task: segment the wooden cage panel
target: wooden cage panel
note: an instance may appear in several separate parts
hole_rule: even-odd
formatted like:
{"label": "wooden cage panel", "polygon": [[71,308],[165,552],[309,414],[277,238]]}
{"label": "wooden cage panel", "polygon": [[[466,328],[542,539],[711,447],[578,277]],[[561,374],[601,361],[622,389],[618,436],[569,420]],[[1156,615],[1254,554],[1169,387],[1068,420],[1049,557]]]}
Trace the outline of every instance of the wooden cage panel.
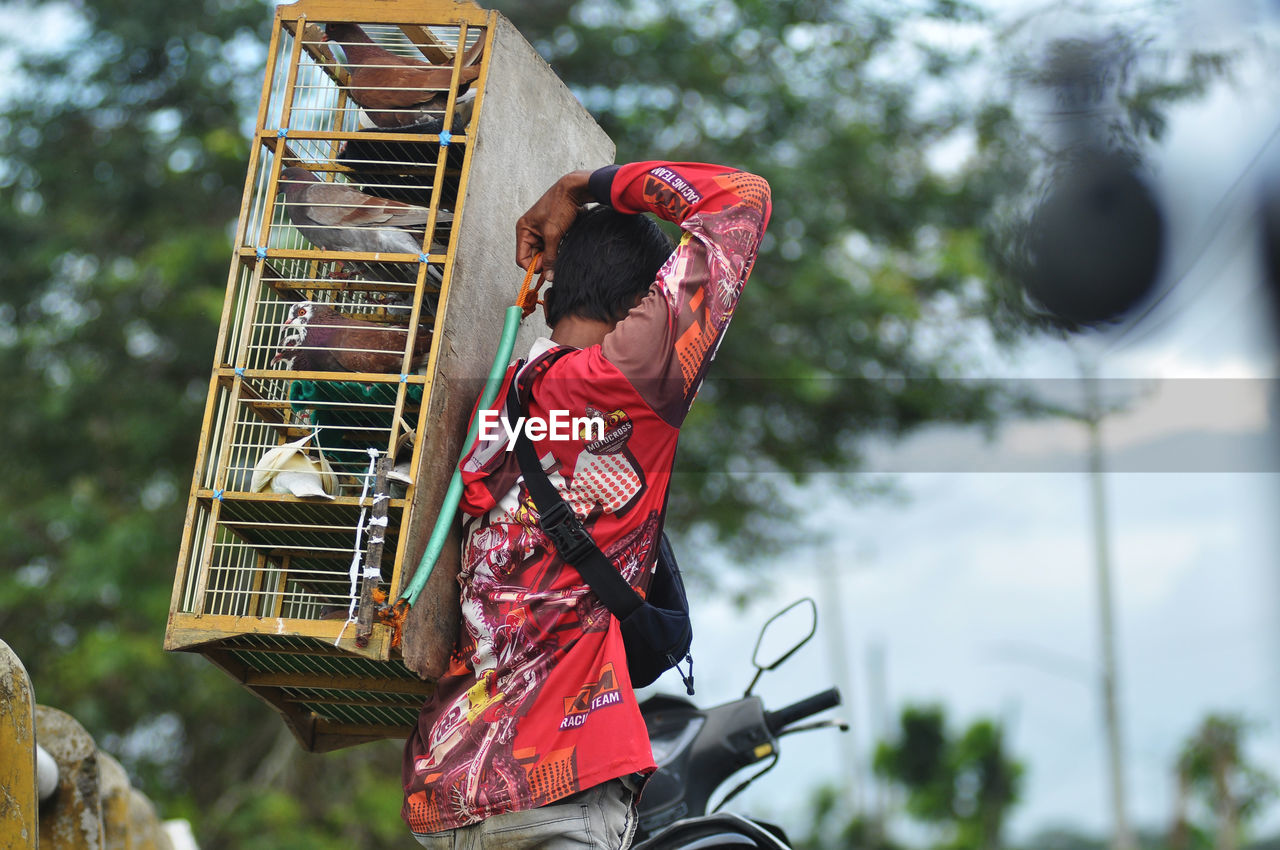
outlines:
{"label": "wooden cage panel", "polygon": [[[314,178],[377,198],[410,204],[427,211],[416,246],[391,233],[380,253],[400,256],[397,261],[413,263],[422,252],[442,263],[449,246],[449,227],[456,201],[460,168],[479,89],[470,88],[484,60],[485,28],[464,24],[440,26],[332,23],[346,30],[327,41],[324,22],[286,21],[277,41],[269,97],[258,134],[263,149],[239,243],[245,249],[302,250],[308,248],[361,251],[348,245],[338,249],[322,244],[346,236],[364,236],[333,222],[309,224],[307,241],[289,226],[309,205],[281,196]],[[365,81],[359,75],[396,70],[395,61],[409,59],[423,64],[417,69],[432,79],[410,84],[403,79]],[[385,266],[370,272],[397,287],[413,282],[415,267]],[[356,102],[390,92],[412,106],[363,108]],[[383,50],[390,59],[360,56],[358,62],[346,56],[343,48]],[[307,177],[280,178],[282,169],[301,168]],[[356,278],[366,279],[369,271],[354,257]],[[359,68],[354,77],[347,68]]]}
{"label": "wooden cage panel", "polygon": [[[229,501],[222,504],[217,523],[211,522],[205,579],[192,590],[186,613],[242,617],[264,617],[302,620],[345,619],[353,597],[350,571],[358,512],[341,505],[314,504],[307,511],[263,510],[263,504]],[[400,511],[394,511],[386,533],[393,546],[400,531]]]}
{"label": "wooden cage panel", "polygon": [[[354,267],[340,261],[306,258],[272,259],[263,264],[261,284],[275,294],[262,296],[272,300],[295,303],[302,300],[323,301],[337,308],[364,318],[408,325],[417,269],[390,263],[364,262]],[[436,299],[444,273],[444,262],[442,257],[428,263],[426,292],[428,300],[419,324],[429,331],[434,325]],[[260,316],[257,321],[270,320],[276,317]]]}
{"label": "wooden cage panel", "polygon": [[[407,429],[394,427],[398,408],[406,418],[417,419],[422,386],[393,379],[363,382],[247,376],[224,380],[215,395],[216,425],[201,450],[202,465],[194,495],[199,509],[193,523],[194,536],[182,574],[202,576],[202,580],[184,587],[182,613],[317,619],[328,613],[324,608],[346,604],[353,594],[346,577],[360,542],[361,516],[375,487],[370,472],[370,449],[382,454],[408,453]],[[304,438],[308,458],[327,461],[334,486],[329,500],[292,498],[254,480],[268,451]],[[273,582],[257,577],[243,581],[229,577],[282,569],[298,585],[273,591],[283,602],[268,609],[256,603],[264,588]],[[393,490],[387,503],[386,552],[399,552],[401,519],[406,505],[402,491]],[[391,580],[390,564],[384,564],[385,580]],[[244,604],[229,600],[244,597]]]}
{"label": "wooden cage panel", "polygon": [[258,377],[246,374],[240,385],[231,432],[223,439],[228,453],[220,489],[229,492],[251,493],[252,477],[266,453],[280,445],[310,437],[302,447],[313,461],[327,460],[338,479],[338,490],[328,495],[339,497],[359,497],[366,489],[371,493],[370,450],[396,458],[407,445],[411,432],[404,420],[416,420],[423,385],[381,375],[379,381],[322,380],[318,378]]}
{"label": "wooden cage panel", "polygon": [[246,197],[237,228],[236,245],[243,251],[254,253],[264,230],[264,218],[274,213],[274,199],[269,193],[272,182],[278,172],[274,144],[264,149],[260,146],[253,149],[246,185]]}
{"label": "wooden cage panel", "polygon": [[[274,620],[276,632],[330,636],[353,610],[362,551],[372,486],[372,457],[388,456],[401,463],[381,531],[385,556],[374,572],[385,586],[395,582],[405,554],[401,530],[413,468],[409,461],[424,425],[424,398],[430,391],[427,362],[453,249],[455,213],[477,90],[459,108],[459,95],[479,76],[487,28],[460,21],[439,25],[337,22],[330,41],[325,24],[282,15],[276,31],[251,159],[209,400],[175,594],[171,646],[192,646],[237,629],[266,634],[272,626],[250,620]],[[411,57],[433,69],[435,82],[405,94],[423,104],[410,110],[366,112],[358,103],[367,95],[352,77],[350,51],[368,40],[395,57]],[[323,494],[307,498],[267,483],[260,473],[270,453],[297,441],[325,484]],[[350,221],[346,215],[371,207],[373,220]],[[307,193],[319,185],[327,188],[319,198]],[[388,652],[385,639],[372,652]]]}
{"label": "wooden cage panel", "polygon": [[[390,273],[378,274],[378,267],[389,267],[390,263],[366,263],[361,266],[375,269],[362,280],[349,279],[341,273],[341,262],[305,256],[242,259],[233,272],[230,319],[219,343],[218,364],[221,369],[260,373],[270,370],[288,372],[293,358],[276,357],[294,341],[287,326],[298,306],[311,302],[334,312],[315,324],[326,330],[341,324],[369,327],[372,336],[356,334],[365,345],[347,346],[354,353],[385,352],[377,371],[381,374],[405,374],[404,356],[409,346],[407,331],[413,307],[401,302],[398,293],[411,298],[414,284],[392,280]],[[321,347],[315,342],[300,349],[313,356],[303,356],[302,365],[312,361],[324,367],[291,371],[358,371],[372,366],[344,356],[341,340],[330,333]],[[422,371],[435,322],[431,303],[420,317],[407,365],[414,375]],[[429,264],[428,280],[442,279],[443,264]],[[439,290],[433,282],[427,289],[429,299]],[[336,356],[316,358],[327,350]]]}
{"label": "wooden cage panel", "polygon": [[[299,447],[317,466],[321,458],[327,463],[337,486],[326,495],[342,505],[372,492],[370,449],[391,457],[406,457],[412,449],[413,432],[406,422],[417,419],[424,384],[382,375],[377,381],[324,380],[321,374],[302,379],[269,372],[262,377],[245,372],[243,378],[220,377],[209,407],[216,412],[198,457],[195,496],[212,492],[222,499],[281,491],[269,489],[270,477],[254,482],[255,471],[267,471],[265,456],[272,449],[307,438]],[[287,501],[300,507],[312,502],[300,500]]]}

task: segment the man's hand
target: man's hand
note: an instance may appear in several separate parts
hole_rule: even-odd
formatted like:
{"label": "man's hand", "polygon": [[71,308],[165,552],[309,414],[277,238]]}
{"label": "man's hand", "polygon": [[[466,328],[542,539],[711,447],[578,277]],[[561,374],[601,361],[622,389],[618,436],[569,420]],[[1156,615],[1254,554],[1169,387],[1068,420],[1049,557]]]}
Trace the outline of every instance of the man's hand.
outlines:
{"label": "man's hand", "polygon": [[588,183],[592,170],[582,170],[569,173],[562,177],[543,194],[516,223],[517,265],[527,270],[536,253],[541,252],[542,256],[535,272],[542,271],[551,279],[561,238],[576,218],[582,206],[591,199]]}

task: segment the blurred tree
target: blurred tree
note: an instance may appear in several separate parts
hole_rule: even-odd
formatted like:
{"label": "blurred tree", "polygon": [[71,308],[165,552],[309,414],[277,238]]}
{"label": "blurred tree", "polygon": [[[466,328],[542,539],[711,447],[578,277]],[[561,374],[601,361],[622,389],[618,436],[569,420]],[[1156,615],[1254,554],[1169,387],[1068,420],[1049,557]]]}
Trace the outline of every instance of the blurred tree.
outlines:
{"label": "blurred tree", "polygon": [[[163,655],[160,646],[229,254],[229,232],[243,186],[247,127],[260,87],[270,6],[262,0],[76,0],[18,3],[5,5],[0,40],[8,74],[0,114],[0,394],[5,400],[0,462],[0,632],[28,664],[41,700],[75,713],[169,814],[188,813],[205,847],[316,847],[400,845],[395,744],[313,759],[282,743],[270,712],[197,657]],[[1002,404],[991,388],[965,381],[964,341],[1002,279],[982,226],[995,198],[1029,174],[1036,160],[1008,102],[957,83],[985,55],[989,30],[976,5],[950,0],[895,14],[814,0],[549,0],[501,4],[616,138],[622,160],[654,156],[720,160],[758,170],[775,185],[775,218],[751,286],[686,434],[671,515],[747,555],[785,542],[800,491],[820,473],[853,471],[865,435],[897,434],[937,421],[991,422]],[[1025,325],[1008,313],[994,327],[1008,336]]]}
{"label": "blurred tree", "polygon": [[807,834],[795,842],[796,850],[902,850],[902,846],[894,842],[885,834],[881,824],[860,815],[850,818],[850,813],[839,808],[844,796],[835,786],[826,785],[818,788],[813,795]]}
{"label": "blurred tree", "polygon": [[1025,841],[1026,850],[1106,850],[1108,842],[1103,838],[1085,833],[1070,827],[1057,827],[1040,830]]}
{"label": "blurred tree", "polygon": [[[1046,828],[1037,832],[1020,844],[1028,850],[1106,850],[1110,843],[1108,839],[1070,826]],[[1148,829],[1136,829],[1135,834],[1136,846],[1141,850],[1168,850],[1167,835]]]}
{"label": "blurred tree", "polygon": [[1280,834],[1272,833],[1266,837],[1248,842],[1245,846],[1248,850],[1277,850],[1280,846]]}
{"label": "blurred tree", "polygon": [[943,836],[938,846],[960,850],[994,850],[1001,847],[1006,815],[1018,801],[1024,767],[1005,751],[1001,726],[989,720],[977,720],[957,737],[947,730],[945,711],[940,706],[906,707],[901,714],[897,740],[879,743],[874,758],[874,771],[904,789],[906,813],[921,822],[939,827]]}
{"label": "blurred tree", "polygon": [[1240,846],[1242,827],[1258,816],[1277,795],[1277,782],[1267,771],[1247,761],[1243,742],[1249,726],[1240,716],[1212,714],[1205,718],[1183,746],[1176,764],[1178,794],[1174,822],[1169,839],[1171,850],[1187,850],[1212,847],[1216,850],[1235,850]]}

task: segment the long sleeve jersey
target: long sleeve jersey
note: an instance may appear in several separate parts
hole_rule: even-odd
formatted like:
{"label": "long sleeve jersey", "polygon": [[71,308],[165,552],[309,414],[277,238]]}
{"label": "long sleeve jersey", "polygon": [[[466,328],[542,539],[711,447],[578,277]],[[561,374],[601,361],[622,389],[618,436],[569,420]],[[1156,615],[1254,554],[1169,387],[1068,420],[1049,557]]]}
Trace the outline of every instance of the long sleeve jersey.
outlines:
{"label": "long sleeve jersey", "polygon": [[[468,825],[500,813],[541,806],[619,776],[655,769],[648,738],[630,682],[619,625],[571,565],[563,561],[542,531],[503,428],[491,439],[479,438],[462,460],[464,531],[461,583],[462,621],[456,652],[406,743],[403,773],[406,797],[402,815],[415,833],[424,833]],[[597,200],[625,213],[658,215],[681,226],[683,236],[643,299],[596,347],[567,350],[541,339],[522,369],[510,368],[497,399],[503,400],[513,379],[530,418],[567,423],[567,430],[533,442],[547,475],[621,574],[643,595],[652,576],[678,434],[750,274],[771,211],[769,185],[759,176],[722,166],[694,163],[644,162],[596,170],[589,185]]]}

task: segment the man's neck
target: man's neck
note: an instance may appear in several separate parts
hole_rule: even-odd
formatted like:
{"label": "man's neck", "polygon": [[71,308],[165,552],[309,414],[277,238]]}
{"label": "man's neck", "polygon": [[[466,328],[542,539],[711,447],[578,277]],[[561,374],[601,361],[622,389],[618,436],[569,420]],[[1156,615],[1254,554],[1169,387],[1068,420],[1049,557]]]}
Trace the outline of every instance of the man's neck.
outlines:
{"label": "man's neck", "polygon": [[576,316],[565,316],[557,322],[550,337],[553,342],[578,348],[586,348],[601,343],[606,335],[613,329],[616,323],[584,318]]}

